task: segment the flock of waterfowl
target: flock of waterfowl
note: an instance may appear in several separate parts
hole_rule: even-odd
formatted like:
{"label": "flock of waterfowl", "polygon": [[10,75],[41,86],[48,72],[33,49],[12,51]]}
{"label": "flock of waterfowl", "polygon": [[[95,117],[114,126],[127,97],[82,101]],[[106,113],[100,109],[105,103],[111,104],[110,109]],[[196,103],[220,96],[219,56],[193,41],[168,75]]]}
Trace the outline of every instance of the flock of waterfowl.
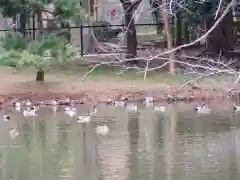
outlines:
{"label": "flock of waterfowl", "polygon": [[[47,105],[56,107],[60,105],[65,105],[64,109],[64,113],[69,116],[72,117],[77,117],[76,120],[79,123],[88,123],[91,121],[91,117],[97,114],[98,111],[96,106],[95,105],[93,106],[88,114],[88,115],[81,116],[83,115],[78,115],[77,112],[75,105],[74,100],[72,100],[68,97],[66,100],[59,102],[55,99],[48,103],[41,101],[34,103],[33,103],[29,100],[23,101],[17,100],[19,99],[14,99],[11,104],[17,111],[22,113],[24,117],[25,116],[36,116],[40,106]],[[129,103],[126,98],[120,101],[113,101],[109,98],[107,102],[107,104],[111,104],[116,107],[124,107],[127,111],[132,112],[137,112],[138,110],[138,105],[135,103]],[[154,111],[161,112],[165,112],[166,107],[162,106],[156,105],[153,97],[149,96],[144,99],[143,104],[147,107],[152,107]],[[205,104],[201,104],[203,105],[196,106],[195,109],[196,112],[202,114],[207,114],[211,112],[211,109]],[[109,130],[107,125],[103,125],[96,128],[96,132],[99,134],[105,135],[107,134]],[[12,128],[9,133],[10,136],[18,136],[19,134],[20,133],[16,129]],[[11,115],[6,113],[3,116],[3,120],[7,122],[11,120]],[[233,111],[238,112],[240,112],[240,106],[238,105],[237,105],[233,107]]]}

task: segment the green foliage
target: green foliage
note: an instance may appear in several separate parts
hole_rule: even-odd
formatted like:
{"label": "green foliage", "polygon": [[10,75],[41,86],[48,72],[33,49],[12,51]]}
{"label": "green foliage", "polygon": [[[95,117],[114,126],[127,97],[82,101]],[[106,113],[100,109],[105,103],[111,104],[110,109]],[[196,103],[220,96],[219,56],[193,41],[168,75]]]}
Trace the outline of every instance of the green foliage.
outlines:
{"label": "green foliage", "polygon": [[[19,35],[6,36],[2,42],[2,47],[0,50],[1,55],[0,56],[0,65],[20,67],[33,66],[38,69],[47,67],[53,65],[60,64],[64,64],[72,60],[77,54],[77,50],[68,43],[64,37],[60,37],[53,35],[48,36],[50,37],[44,37],[40,39],[27,42],[27,41]],[[23,39],[18,38],[20,37]]]}
{"label": "green foliage", "polygon": [[[22,12],[29,14],[35,14],[40,11],[51,13],[52,13],[55,19],[56,20],[61,22],[64,21],[69,21],[78,22],[81,20],[87,19],[88,18],[87,14],[84,9],[84,8],[81,7],[79,0],[0,0],[0,9],[3,14],[4,17],[13,17],[13,16]],[[44,8],[51,4],[53,4],[55,8],[52,12],[48,12],[50,11]]]}
{"label": "green foliage", "polygon": [[1,44],[4,49],[8,50],[13,49],[18,50],[22,50],[26,49],[28,45],[28,41],[29,41],[27,37],[26,36],[24,37],[21,33],[17,32],[7,32],[1,39]]}

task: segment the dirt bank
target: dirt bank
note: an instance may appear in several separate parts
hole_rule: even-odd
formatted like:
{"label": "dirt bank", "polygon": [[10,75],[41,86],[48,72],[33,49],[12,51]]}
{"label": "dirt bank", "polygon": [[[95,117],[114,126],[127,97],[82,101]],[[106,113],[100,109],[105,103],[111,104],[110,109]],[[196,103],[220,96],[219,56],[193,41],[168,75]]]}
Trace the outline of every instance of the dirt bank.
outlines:
{"label": "dirt bank", "polygon": [[[14,98],[44,100],[51,100],[54,96],[59,99],[62,99],[68,96],[85,103],[97,103],[106,102],[110,96],[114,100],[118,100],[124,97],[127,97],[129,101],[139,101],[143,100],[145,96],[149,95],[154,97],[158,101],[166,101],[170,102],[177,101],[184,101],[189,102],[193,101],[226,100],[231,99],[235,100],[239,99],[240,91],[240,86],[232,86],[232,84],[224,81],[219,81],[215,84],[210,83],[200,84],[196,86],[190,85],[185,86],[179,89],[179,86],[186,81],[169,84],[171,83],[164,83],[162,79],[147,81],[136,79],[128,79],[120,77],[107,77],[93,78],[85,81],[81,81],[81,77],[75,75],[51,74],[47,74],[45,83],[38,83],[34,82],[34,74],[28,73],[17,72],[10,69],[1,69],[0,72],[1,79],[0,94],[0,101],[3,103],[8,103]],[[230,93],[226,89],[234,89]]]}

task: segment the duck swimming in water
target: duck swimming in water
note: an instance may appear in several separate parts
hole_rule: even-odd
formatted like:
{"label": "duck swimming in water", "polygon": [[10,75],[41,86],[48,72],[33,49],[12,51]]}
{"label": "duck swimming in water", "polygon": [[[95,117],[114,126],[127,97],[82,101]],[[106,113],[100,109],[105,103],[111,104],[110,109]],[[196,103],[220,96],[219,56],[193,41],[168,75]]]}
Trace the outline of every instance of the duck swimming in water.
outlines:
{"label": "duck swimming in water", "polygon": [[198,113],[202,114],[206,114],[210,113],[211,110],[210,109],[207,105],[203,104],[203,105],[195,107],[195,111]]}

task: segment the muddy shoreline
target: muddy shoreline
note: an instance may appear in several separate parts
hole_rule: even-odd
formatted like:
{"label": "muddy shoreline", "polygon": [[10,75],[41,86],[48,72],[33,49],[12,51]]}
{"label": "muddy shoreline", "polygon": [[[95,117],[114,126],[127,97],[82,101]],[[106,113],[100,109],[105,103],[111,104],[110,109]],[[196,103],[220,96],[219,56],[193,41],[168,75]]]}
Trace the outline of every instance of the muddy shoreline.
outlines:
{"label": "muddy shoreline", "polygon": [[0,103],[10,105],[13,99],[26,100],[31,100],[32,102],[39,101],[43,101],[48,102],[55,98],[59,101],[66,99],[68,97],[76,101],[77,104],[91,104],[106,103],[109,101],[109,97],[113,101],[121,100],[127,98],[129,102],[142,102],[146,96],[152,96],[158,102],[172,103],[179,102],[184,102],[188,103],[195,102],[205,102],[217,100],[240,101],[240,89],[233,89],[227,92],[224,88],[199,88],[195,89],[191,87],[187,87],[177,90],[173,88],[163,89],[138,90],[136,89],[131,90],[129,89],[119,89],[97,90],[83,90],[70,92],[66,92],[42,91],[44,90],[27,92],[5,93],[0,94]]}

